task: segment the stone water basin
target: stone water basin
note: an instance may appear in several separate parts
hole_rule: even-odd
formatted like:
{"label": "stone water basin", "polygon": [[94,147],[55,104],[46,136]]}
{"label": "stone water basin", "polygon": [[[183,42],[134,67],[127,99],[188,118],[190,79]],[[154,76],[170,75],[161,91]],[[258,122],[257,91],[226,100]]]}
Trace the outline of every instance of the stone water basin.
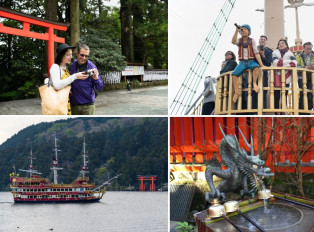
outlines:
{"label": "stone water basin", "polygon": [[[249,201],[247,205],[240,203],[240,209],[245,215],[249,217],[262,228],[267,231],[278,232],[310,232],[314,231],[314,210],[285,201],[272,198],[268,204],[267,209],[265,208],[262,200]],[[211,219],[207,217],[207,210],[194,214],[197,223],[198,231],[201,232],[237,232],[238,230],[223,218],[215,219]],[[230,219],[244,231],[251,232],[259,231],[258,229],[243,217],[237,213],[226,214]]]}

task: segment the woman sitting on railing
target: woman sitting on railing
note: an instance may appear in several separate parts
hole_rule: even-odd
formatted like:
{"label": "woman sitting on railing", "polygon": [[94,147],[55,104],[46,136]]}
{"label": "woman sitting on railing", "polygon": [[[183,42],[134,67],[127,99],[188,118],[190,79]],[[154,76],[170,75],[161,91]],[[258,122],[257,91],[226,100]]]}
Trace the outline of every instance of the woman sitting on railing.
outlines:
{"label": "woman sitting on railing", "polygon": [[[277,49],[272,52],[273,59],[272,66],[279,67],[296,67],[297,63],[296,59],[293,54],[289,49],[289,47],[287,41],[288,40],[282,39],[281,38],[278,42]],[[281,71],[279,70],[274,72],[274,86],[277,87],[281,87]],[[279,105],[280,97],[281,90],[275,90],[274,92],[275,104],[275,109],[279,109]],[[288,88],[291,82],[291,71],[286,71],[285,74],[286,83],[286,87]],[[289,91],[286,91],[286,95],[287,93]]]}

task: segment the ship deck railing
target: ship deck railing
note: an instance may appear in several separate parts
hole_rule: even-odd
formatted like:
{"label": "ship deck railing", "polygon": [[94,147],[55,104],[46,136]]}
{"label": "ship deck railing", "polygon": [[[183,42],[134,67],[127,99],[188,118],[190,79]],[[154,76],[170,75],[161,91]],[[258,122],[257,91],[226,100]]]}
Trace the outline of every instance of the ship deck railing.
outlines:
{"label": "ship deck railing", "polygon": [[10,188],[17,188],[38,189],[47,188],[51,189],[56,188],[90,188],[94,188],[96,184],[90,183],[87,184],[76,185],[70,184],[54,184],[36,185],[10,185]]}
{"label": "ship deck railing", "polygon": [[[257,94],[257,102],[253,103],[253,96],[254,92],[252,71],[248,70],[239,77],[239,96],[237,101],[235,104],[232,100],[234,93],[234,88],[232,78],[232,71],[222,74],[217,78],[216,89],[215,107],[214,114],[217,115],[230,115],[249,114],[268,115],[279,114],[289,115],[310,114],[314,113],[313,109],[308,109],[308,93],[312,93],[312,100],[314,103],[314,70],[294,67],[261,67],[259,71],[258,83],[259,91]],[[199,96],[185,114],[190,115],[202,115],[203,97]],[[281,73],[281,87],[274,87],[274,77],[276,71]],[[280,90],[280,98],[279,109],[275,109],[275,90]],[[286,88],[286,83],[285,74],[287,71],[291,71],[291,84]],[[268,87],[263,87],[264,78],[263,71],[268,71]],[[307,76],[309,76],[312,83],[312,89],[307,89]],[[304,109],[299,109],[299,100],[303,101]],[[298,86],[299,75],[302,80],[302,86]],[[264,94],[266,94],[266,107],[264,107]],[[247,86],[242,85],[247,81]]]}
{"label": "ship deck railing", "polygon": [[42,181],[49,182],[48,178],[28,178],[16,176],[16,178],[22,179],[24,183],[25,182],[31,183],[34,182],[38,182]]}

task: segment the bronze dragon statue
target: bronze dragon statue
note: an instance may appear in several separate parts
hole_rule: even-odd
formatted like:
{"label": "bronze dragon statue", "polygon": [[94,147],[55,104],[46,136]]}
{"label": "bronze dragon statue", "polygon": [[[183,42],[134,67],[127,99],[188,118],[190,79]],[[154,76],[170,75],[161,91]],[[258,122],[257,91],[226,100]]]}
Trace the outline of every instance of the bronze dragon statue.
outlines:
{"label": "bronze dragon statue", "polygon": [[[250,150],[250,155],[244,149],[240,147],[237,137],[232,135],[227,135],[226,136],[219,123],[219,127],[223,137],[219,145],[219,152],[222,162],[227,167],[224,171],[221,167],[221,163],[215,158],[210,159],[206,167],[205,176],[207,182],[211,190],[211,193],[207,192],[206,195],[206,199],[209,203],[212,198],[218,198],[221,202],[225,202],[225,192],[234,192],[239,190],[242,185],[243,190],[239,191],[243,197],[244,194],[249,194],[254,198],[254,190],[257,186],[257,181],[262,184],[259,177],[267,176],[268,177],[273,175],[269,168],[263,168],[265,161],[261,160],[258,155],[254,156],[254,143],[251,135],[251,145],[248,143],[239,127],[239,130],[246,144]],[[223,179],[218,185],[217,187],[214,186],[213,175],[215,175]],[[252,189],[248,191],[248,179],[252,188]]]}

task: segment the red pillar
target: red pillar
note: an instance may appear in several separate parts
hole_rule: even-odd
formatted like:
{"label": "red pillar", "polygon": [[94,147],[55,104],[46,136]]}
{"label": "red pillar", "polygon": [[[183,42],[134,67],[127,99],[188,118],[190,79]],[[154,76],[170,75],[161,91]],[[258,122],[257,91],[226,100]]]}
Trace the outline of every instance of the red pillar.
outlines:
{"label": "red pillar", "polygon": [[51,67],[54,63],[54,41],[53,36],[54,38],[54,33],[53,33],[54,31],[52,27],[49,27],[48,30],[49,39],[48,42],[48,73],[49,77],[50,75],[49,71]]}
{"label": "red pillar", "polygon": [[144,176],[138,176],[138,179],[141,181],[140,186],[140,191],[145,191],[145,186],[143,182],[145,178]]}
{"label": "red pillar", "polygon": [[150,185],[150,191],[156,191],[156,187],[154,183],[154,179],[155,180],[157,179],[154,177],[150,177],[150,179],[152,182]]}

